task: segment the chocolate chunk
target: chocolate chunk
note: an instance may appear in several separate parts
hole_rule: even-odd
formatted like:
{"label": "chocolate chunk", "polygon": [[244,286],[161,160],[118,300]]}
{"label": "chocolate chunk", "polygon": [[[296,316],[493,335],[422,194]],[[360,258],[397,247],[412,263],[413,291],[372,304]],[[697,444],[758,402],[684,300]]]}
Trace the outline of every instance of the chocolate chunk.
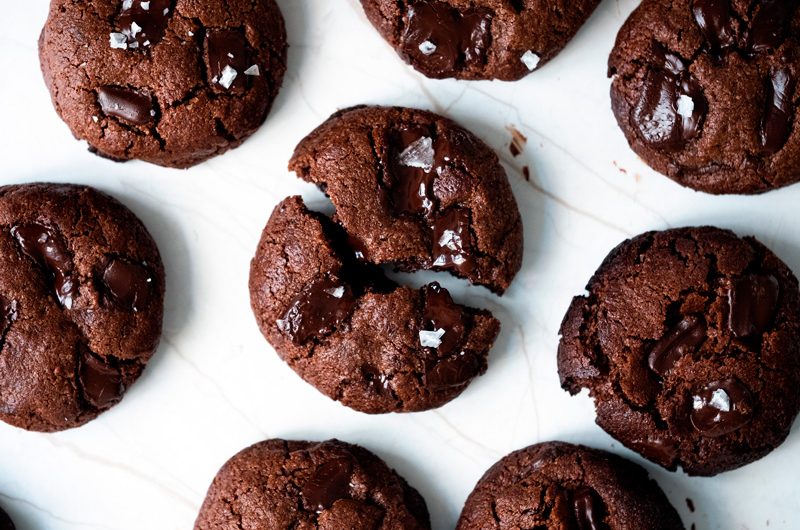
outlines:
{"label": "chocolate chunk", "polygon": [[645,439],[636,439],[631,442],[631,447],[636,451],[649,460],[656,462],[664,466],[671,466],[677,455],[677,444],[671,440],[657,436],[650,436]]}
{"label": "chocolate chunk", "polygon": [[73,266],[70,254],[63,239],[53,230],[43,225],[34,223],[25,225],[19,225],[12,228],[11,232],[18,242],[25,254],[35,261],[48,272],[50,280],[61,305],[68,309],[72,308],[74,298],[78,293],[78,286],[77,279],[73,277]]}
{"label": "chocolate chunk", "polygon": [[649,366],[658,376],[663,376],[672,369],[676,362],[684,356],[694,353],[697,349],[706,339],[707,326],[703,320],[696,316],[686,316],[673,328],[653,346],[648,357]]}
{"label": "chocolate chunk", "polygon": [[314,336],[323,336],[333,331],[349,316],[355,306],[355,300],[351,288],[340,281],[325,276],[310,283],[294,300],[282,318],[277,321],[278,328],[287,335],[297,344],[302,344]]}
{"label": "chocolate chunk", "polygon": [[432,266],[437,268],[454,270],[463,274],[469,274],[476,264],[472,255],[472,238],[470,228],[470,213],[464,208],[452,208],[437,218],[432,227]]}
{"label": "chocolate chunk", "polygon": [[464,385],[480,374],[481,370],[480,362],[477,357],[469,353],[461,352],[437,363],[429,370],[426,372],[425,379],[426,384],[434,389],[441,389],[455,387]]}
{"label": "chocolate chunk", "polygon": [[594,490],[586,486],[578,488],[573,494],[572,499],[573,510],[577,524],[576,530],[606,530],[609,528],[603,522],[605,508],[602,501]]}
{"label": "chocolate chunk", "polygon": [[329,508],[338,500],[348,498],[353,467],[352,460],[345,458],[338,459],[329,461],[318,467],[314,473],[303,485],[302,492],[304,503],[307,509],[320,512]]}
{"label": "chocolate chunk", "polygon": [[127,37],[128,49],[147,49],[162,40],[172,12],[171,0],[123,0],[122,5],[122,10],[118,16],[115,25],[117,29]]}
{"label": "chocolate chunk", "polygon": [[436,173],[437,158],[434,147],[434,142],[429,131],[421,127],[404,127],[391,135],[391,176],[393,180],[392,200],[396,210],[403,213],[420,214],[428,215],[432,212],[435,202],[433,190],[433,183]]}
{"label": "chocolate chunk", "polygon": [[97,89],[97,100],[104,114],[118,118],[127,121],[136,125],[144,125],[152,122],[154,117],[154,111],[151,98],[135,90],[113,86],[104,86]]}
{"label": "chocolate chunk", "polygon": [[754,411],[750,392],[744,385],[735,379],[726,379],[726,380],[710,383],[693,396],[693,410],[691,414],[692,425],[704,436],[709,437],[721,436],[736,431],[750,421]]}
{"label": "chocolate chunk", "polygon": [[792,15],[797,7],[797,2],[793,0],[762,0],[756,3],[760,4],[750,24],[748,43],[749,51],[753,53],[763,53],[775,50],[784,42]]}
{"label": "chocolate chunk", "polygon": [[766,108],[761,122],[760,143],[766,153],[773,154],[781,150],[790,136],[794,119],[794,109],[793,98],[796,82],[790,71],[786,68],[772,71],[767,87]]}
{"label": "chocolate chunk", "polygon": [[83,356],[80,365],[80,381],[85,400],[94,407],[98,409],[105,409],[110,407],[120,400],[124,391],[121,375],[118,370],[87,351]]}
{"label": "chocolate chunk", "polygon": [[717,56],[723,51],[736,45],[737,28],[731,13],[730,0],[694,0],[692,10],[696,22],[708,42],[710,51]]}
{"label": "chocolate chunk", "polygon": [[125,309],[136,311],[148,304],[153,279],[145,264],[139,264],[120,258],[115,258],[107,266],[103,274],[102,280],[113,301]]}
{"label": "chocolate chunk", "polygon": [[488,9],[475,7],[464,9],[455,8],[447,3],[436,0],[419,0],[408,7],[408,22],[402,39],[401,52],[407,59],[417,65],[422,72],[430,77],[451,77],[464,68],[481,66],[485,61],[491,37],[490,29],[492,14]]}
{"label": "chocolate chunk", "polygon": [[246,83],[246,76],[244,72],[250,65],[248,61],[247,41],[239,30],[209,30],[206,35],[205,54],[207,69],[207,74],[214,88],[222,91],[242,89]]}
{"label": "chocolate chunk", "polygon": [[764,332],[772,322],[777,308],[779,293],[779,286],[778,281],[773,275],[749,275],[732,281],[732,285],[729,291],[729,329],[738,337],[746,337]]}
{"label": "chocolate chunk", "polygon": [[632,111],[632,118],[643,140],[652,146],[667,151],[677,151],[683,148],[686,142],[698,136],[708,108],[702,89],[689,73],[683,60],[678,56],[665,50],[656,44],[653,49],[656,63],[646,76],[640,99]]}
{"label": "chocolate chunk", "polygon": [[441,345],[436,349],[440,357],[444,357],[456,351],[461,344],[466,332],[466,325],[465,316],[462,308],[455,304],[447,290],[442,287],[435,282],[423,287],[424,298],[423,323],[422,329],[433,331],[445,330],[441,338]]}

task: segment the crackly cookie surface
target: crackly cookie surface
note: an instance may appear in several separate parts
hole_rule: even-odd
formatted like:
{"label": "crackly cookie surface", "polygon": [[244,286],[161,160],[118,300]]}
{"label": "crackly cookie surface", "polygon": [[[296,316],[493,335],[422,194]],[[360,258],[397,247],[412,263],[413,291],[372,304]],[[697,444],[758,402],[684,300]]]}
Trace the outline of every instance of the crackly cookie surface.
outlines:
{"label": "crackly cookie surface", "polygon": [[298,176],[319,186],[330,198],[336,208],[335,221],[346,229],[362,260],[375,264],[390,263],[403,270],[429,269],[446,271],[502,294],[521,267],[523,251],[523,232],[520,214],[505,173],[495,153],[473,134],[450,120],[427,111],[395,107],[355,107],[337,112],[298,144],[289,166]]}
{"label": "crackly cookie surface", "polygon": [[560,52],[572,38],[599,4],[598,0],[360,0],[369,20],[404,60],[425,75],[432,78],[487,79],[516,80],[536,70]]}
{"label": "crackly cookie surface", "polygon": [[753,238],[741,238],[725,230],[705,226],[647,233],[622,243],[609,255],[587,286],[588,295],[575,297],[562,324],[558,360],[562,386],[573,394],[587,387],[597,406],[597,424],[634,451],[671,470],[679,466],[692,475],[712,475],[758,460],[784,441],[800,407],[800,295],[796,278],[781,260]]}
{"label": "crackly cookie surface", "polygon": [[428,512],[423,497],[374,454],[361,447],[334,440],[318,443],[274,439],[258,443],[238,453],[223,466],[212,483],[195,524],[195,530],[269,530],[281,528],[332,530],[422,530],[430,528]]}
{"label": "crackly cookie surface", "polygon": [[466,502],[457,526],[457,530],[508,530],[525,528],[563,530],[680,530],[684,528],[678,515],[656,483],[650,479],[644,469],[633,463],[607,452],[562,442],[548,442],[531,446],[506,456],[489,469],[478,483]]}
{"label": "crackly cookie surface", "polygon": [[685,186],[709,193],[759,194],[800,180],[800,132],[797,126],[798,77],[800,73],[800,12],[797,2],[780,0],[645,0],[634,12],[620,31],[609,61],[609,73],[614,76],[611,92],[613,111],[630,145],[650,166]]}
{"label": "crackly cookie surface", "polygon": [[120,401],[125,390],[139,377],[158,344],[162,327],[164,287],[164,271],[156,245],[138,218],[118,201],[92,188],[71,185],[35,184],[0,187],[0,372],[0,420],[33,431],[58,431],[82,425]]}
{"label": "crackly cookie surface", "polygon": [[188,167],[238,146],[264,122],[281,85],[286,63],[286,38],[282,15],[273,0],[198,1],[194,0],[93,0],[86,2],[52,0],[48,19],[41,34],[39,50],[43,73],[56,110],[77,138],[86,140],[96,153],[115,160],[139,159],[170,167]]}
{"label": "crackly cookie surface", "polygon": [[436,408],[458,396],[474,378],[486,371],[488,353],[499,331],[499,322],[486,312],[455,304],[447,290],[434,283],[417,290],[400,286],[385,277],[380,268],[357,259],[347,233],[328,217],[308,210],[300,197],[290,197],[277,206],[265,228],[251,266],[250,281],[251,304],[261,331],[280,356],[304,379],[326,395],[354,409],[369,413],[406,412]]}

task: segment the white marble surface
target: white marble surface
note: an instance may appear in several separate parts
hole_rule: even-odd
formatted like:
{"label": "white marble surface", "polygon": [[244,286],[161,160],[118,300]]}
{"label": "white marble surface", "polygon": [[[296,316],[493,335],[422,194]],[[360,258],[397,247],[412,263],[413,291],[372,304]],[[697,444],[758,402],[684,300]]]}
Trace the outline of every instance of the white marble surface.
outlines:
{"label": "white marble surface", "polygon": [[[566,307],[613,245],[644,230],[707,222],[757,236],[800,272],[800,236],[795,234],[800,186],[750,198],[716,198],[687,191],[649,170],[628,148],[610,113],[605,63],[617,30],[637,1],[606,0],[564,53],[536,74],[516,83],[431,81],[405,66],[367,23],[357,0],[278,0],[286,17],[291,45],[286,83],[267,123],[245,146],[184,173],[141,163],[115,164],[95,157],[71,137],[52,109],[39,70],[35,44],[47,10],[47,1],[5,2],[0,44],[0,179],[5,183],[46,180],[92,184],[120,198],[143,219],[160,245],[169,278],[163,343],[146,372],[119,406],[83,428],[54,435],[32,434],[0,424],[0,501],[17,520],[19,530],[126,529],[189,529],[214,473],[227,458],[248,444],[270,437],[321,439],[336,437],[368,446],[397,468],[426,498],[436,530],[452,529],[465,497],[488,466],[510,451],[541,440],[561,439],[603,447],[639,460],[593,425],[593,407],[587,396],[571,397],[559,388],[555,364],[558,326]],[[249,309],[247,279],[249,262],[261,230],[274,205],[288,194],[301,193],[320,206],[325,198],[284,169],[295,143],[337,108],[363,103],[410,105],[441,112],[466,125],[501,153],[525,221],[526,254],[523,269],[504,298],[445,277],[458,299],[493,310],[503,323],[502,335],[491,356],[490,369],[457,400],[434,412],[368,418],[318,395],[279,360],[260,335]],[[800,529],[800,434],[795,431],[786,443],[762,461],[712,479],[692,479],[648,466],[684,517],[688,529]],[[530,137],[524,155],[512,160],[508,150],[510,124]],[[523,164],[531,167],[530,183],[520,176]],[[689,513],[685,498],[693,499],[698,511]]]}

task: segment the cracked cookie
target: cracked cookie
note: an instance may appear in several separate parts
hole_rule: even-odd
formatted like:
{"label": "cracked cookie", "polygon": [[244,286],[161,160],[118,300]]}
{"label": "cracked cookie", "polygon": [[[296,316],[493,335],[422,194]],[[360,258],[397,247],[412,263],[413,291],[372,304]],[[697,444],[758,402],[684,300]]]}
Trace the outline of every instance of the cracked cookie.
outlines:
{"label": "cracked cookie", "polygon": [[558,54],[573,37],[599,4],[599,0],[457,0],[360,0],[369,20],[401,57],[404,61],[429,78],[455,78],[468,80],[495,79],[510,81],[519,79],[538,69]]}
{"label": "cracked cookie", "polygon": [[15,530],[15,526],[13,522],[6,512],[0,507],[0,530]]}
{"label": "cracked cookie", "polygon": [[382,269],[358,259],[346,232],[328,217],[308,210],[300,197],[289,197],[277,206],[265,228],[251,266],[250,283],[251,304],[261,331],[282,359],[304,379],[330,398],[362,412],[377,413],[418,411],[438,407],[458,396],[474,378],[486,371],[488,353],[501,327],[488,312],[464,307],[454,303],[447,290],[434,283],[418,289],[399,286],[384,276]]}
{"label": "cracked cookie", "polygon": [[86,2],[52,0],[48,19],[41,34],[39,48],[42,70],[56,110],[77,138],[86,140],[96,154],[119,161],[138,159],[169,167],[186,168],[238,146],[260,127],[278,93],[286,67],[286,37],[282,16],[274,0],[205,1],[179,0],[93,0]]}
{"label": "cracked cookie", "polygon": [[587,285],[588,294],[574,298],[561,326],[558,365],[563,388],[574,395],[586,387],[595,401],[598,424],[629,448],[672,471],[680,465],[690,475],[712,475],[745,465],[766,455],[784,441],[800,408],[800,298],[797,279],[782,261],[754,238],[738,238],[733,232],[705,226],[647,233],[624,242],[612,251]]}
{"label": "cracked cookie", "polygon": [[362,447],[334,440],[318,443],[273,439],[255,444],[234,456],[220,470],[210,487],[195,524],[195,530],[269,530],[281,528],[332,530],[430,530],[429,515],[423,498],[377,456]]}
{"label": "cracked cookie", "polygon": [[467,500],[457,526],[457,530],[512,529],[523,528],[577,530],[604,530],[615,529],[642,530],[684,530],[680,518],[660,488],[640,466],[607,452],[562,442],[548,442],[530,446],[504,457],[485,473]]}
{"label": "cracked cookie", "polygon": [[347,231],[360,259],[373,264],[390,263],[404,271],[427,269],[448,272],[499,293],[504,292],[521,266],[523,250],[523,232],[520,214],[505,173],[495,153],[473,134],[450,120],[426,111],[395,107],[354,107],[336,113],[297,145],[289,166],[300,178],[315,184],[328,195],[336,208],[334,219]]}
{"label": "cracked cookie", "polygon": [[714,194],[755,194],[785,186],[800,180],[800,131],[797,126],[798,78],[800,74],[800,12],[795,1],[773,0],[644,0],[621,29],[609,60],[609,75],[613,76],[611,95],[613,112],[631,147],[650,166],[684,186]]}
{"label": "cracked cookie", "polygon": [[120,202],[90,187],[52,184],[31,184],[0,187],[0,378],[0,419],[12,425],[33,431],[58,431],[80,426],[119,402],[126,389],[139,377],[157,345],[161,334],[164,291],[164,271],[157,247],[141,221]]}

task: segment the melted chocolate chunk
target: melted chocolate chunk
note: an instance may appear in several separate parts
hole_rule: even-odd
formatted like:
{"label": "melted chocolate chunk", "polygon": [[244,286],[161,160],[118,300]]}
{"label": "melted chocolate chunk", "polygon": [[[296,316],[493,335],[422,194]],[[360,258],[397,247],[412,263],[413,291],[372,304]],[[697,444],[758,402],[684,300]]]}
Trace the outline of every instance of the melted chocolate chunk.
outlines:
{"label": "melted chocolate chunk", "polygon": [[777,49],[785,40],[791,18],[797,6],[796,0],[760,0],[760,5],[750,24],[748,39],[748,48],[751,53],[765,53]]}
{"label": "melted chocolate chunk", "polygon": [[303,485],[302,494],[306,509],[321,512],[331,507],[337,500],[349,498],[350,482],[353,471],[353,464],[349,458],[340,458],[325,463],[319,467]]}
{"label": "melted chocolate chunk", "polygon": [[729,305],[729,328],[736,337],[747,337],[764,332],[772,323],[777,307],[779,295],[779,284],[776,278],[770,275],[749,275],[733,281],[728,297]]}
{"label": "melted chocolate chunk", "polygon": [[646,439],[641,439],[631,442],[634,449],[648,459],[669,467],[674,462],[677,455],[677,445],[674,441],[664,438],[651,436]]}
{"label": "melted chocolate chunk", "polygon": [[708,109],[707,103],[701,87],[691,76],[684,62],[680,57],[665,50],[660,45],[654,45],[654,54],[656,63],[646,76],[643,91],[638,102],[632,111],[632,120],[636,125],[642,139],[653,147],[669,151],[677,151],[683,148],[686,142],[698,136]]}
{"label": "melted chocolate chunk", "polygon": [[98,409],[106,409],[117,403],[121,399],[124,389],[120,371],[89,353],[85,353],[80,363],[80,381],[84,398],[89,404]]}
{"label": "melted chocolate chunk", "polygon": [[148,304],[153,280],[151,275],[144,264],[137,264],[121,258],[114,258],[104,270],[102,280],[113,301],[121,307],[128,310],[137,311]]}
{"label": "melted chocolate chunk", "polygon": [[767,84],[767,95],[765,111],[761,122],[760,143],[766,153],[773,154],[781,150],[790,136],[794,117],[794,105],[792,100],[796,84],[795,80],[788,69],[780,69],[773,72]]}
{"label": "melted chocolate chunk", "polygon": [[693,396],[693,410],[691,414],[692,425],[704,436],[709,437],[721,436],[736,431],[750,421],[754,412],[750,392],[744,385],[735,379],[726,379],[726,380],[710,383]]}
{"label": "melted chocolate chunk", "polygon": [[53,230],[43,225],[34,223],[12,227],[11,235],[16,238],[24,253],[36,262],[49,273],[53,288],[61,305],[68,309],[72,308],[74,299],[78,292],[78,282],[74,277],[72,260],[66,245],[62,238]]}
{"label": "melted chocolate chunk", "polygon": [[113,86],[104,86],[97,89],[97,100],[104,114],[118,118],[137,125],[144,125],[152,122],[154,117],[155,112],[153,108],[151,97],[131,89]]}
{"label": "melted chocolate chunk", "polygon": [[[214,88],[221,90],[235,90],[244,88],[247,76],[243,73],[250,65],[248,61],[247,43],[241,32],[234,30],[209,30],[206,36],[205,51],[207,66],[207,73]],[[229,80],[232,74],[230,68],[236,76]]]}
{"label": "melted chocolate chunk", "polygon": [[437,352],[440,357],[444,357],[456,351],[461,344],[466,333],[467,324],[463,310],[455,304],[447,290],[435,282],[423,287],[424,300],[423,321],[422,329],[431,331],[444,330]]}
{"label": "melted chocolate chunk", "polygon": [[394,182],[392,190],[392,200],[397,212],[428,215],[432,212],[435,202],[433,187],[437,163],[434,142],[429,131],[421,127],[404,127],[392,134],[391,145],[391,175]]}
{"label": "melted chocolate chunk", "polygon": [[598,494],[591,488],[584,486],[577,489],[573,494],[572,499],[573,511],[577,525],[575,530],[605,530],[609,527],[603,523],[605,508],[603,503]]}
{"label": "melted chocolate chunk", "polygon": [[426,372],[425,381],[428,386],[434,389],[442,389],[461,386],[467,383],[480,374],[480,362],[473,354],[462,352],[439,362]]}
{"label": "melted chocolate chunk", "polygon": [[669,372],[679,359],[695,352],[706,339],[707,326],[703,320],[696,316],[688,316],[684,318],[653,346],[648,357],[649,366],[655,373],[662,377]]}
{"label": "melted chocolate chunk", "polygon": [[466,9],[457,9],[445,2],[434,0],[418,0],[408,7],[408,21],[402,40],[401,51],[429,77],[449,77],[468,67],[484,64],[491,38],[490,29],[492,14],[488,9],[475,7]]}
{"label": "melted chocolate chunk", "polygon": [[730,0],[694,0],[692,10],[696,23],[700,28],[709,45],[710,51],[715,55],[719,56],[721,52],[737,45],[737,27],[731,12]]}
{"label": "melted chocolate chunk", "polygon": [[340,325],[351,313],[354,308],[356,300],[350,287],[342,282],[326,277],[316,279],[311,283],[295,298],[282,318],[277,321],[278,328],[292,339],[295,344],[302,344],[315,336],[323,336],[330,333]]}
{"label": "melted chocolate chunk", "polygon": [[463,274],[468,274],[474,268],[475,263],[471,253],[472,243],[472,238],[470,230],[470,216],[468,210],[461,208],[452,208],[437,218],[432,227],[432,239],[433,243],[432,256],[432,265],[437,268],[455,270]]}
{"label": "melted chocolate chunk", "polygon": [[122,10],[116,20],[116,28],[127,37],[128,49],[147,49],[162,40],[172,12],[171,0],[122,0]]}

